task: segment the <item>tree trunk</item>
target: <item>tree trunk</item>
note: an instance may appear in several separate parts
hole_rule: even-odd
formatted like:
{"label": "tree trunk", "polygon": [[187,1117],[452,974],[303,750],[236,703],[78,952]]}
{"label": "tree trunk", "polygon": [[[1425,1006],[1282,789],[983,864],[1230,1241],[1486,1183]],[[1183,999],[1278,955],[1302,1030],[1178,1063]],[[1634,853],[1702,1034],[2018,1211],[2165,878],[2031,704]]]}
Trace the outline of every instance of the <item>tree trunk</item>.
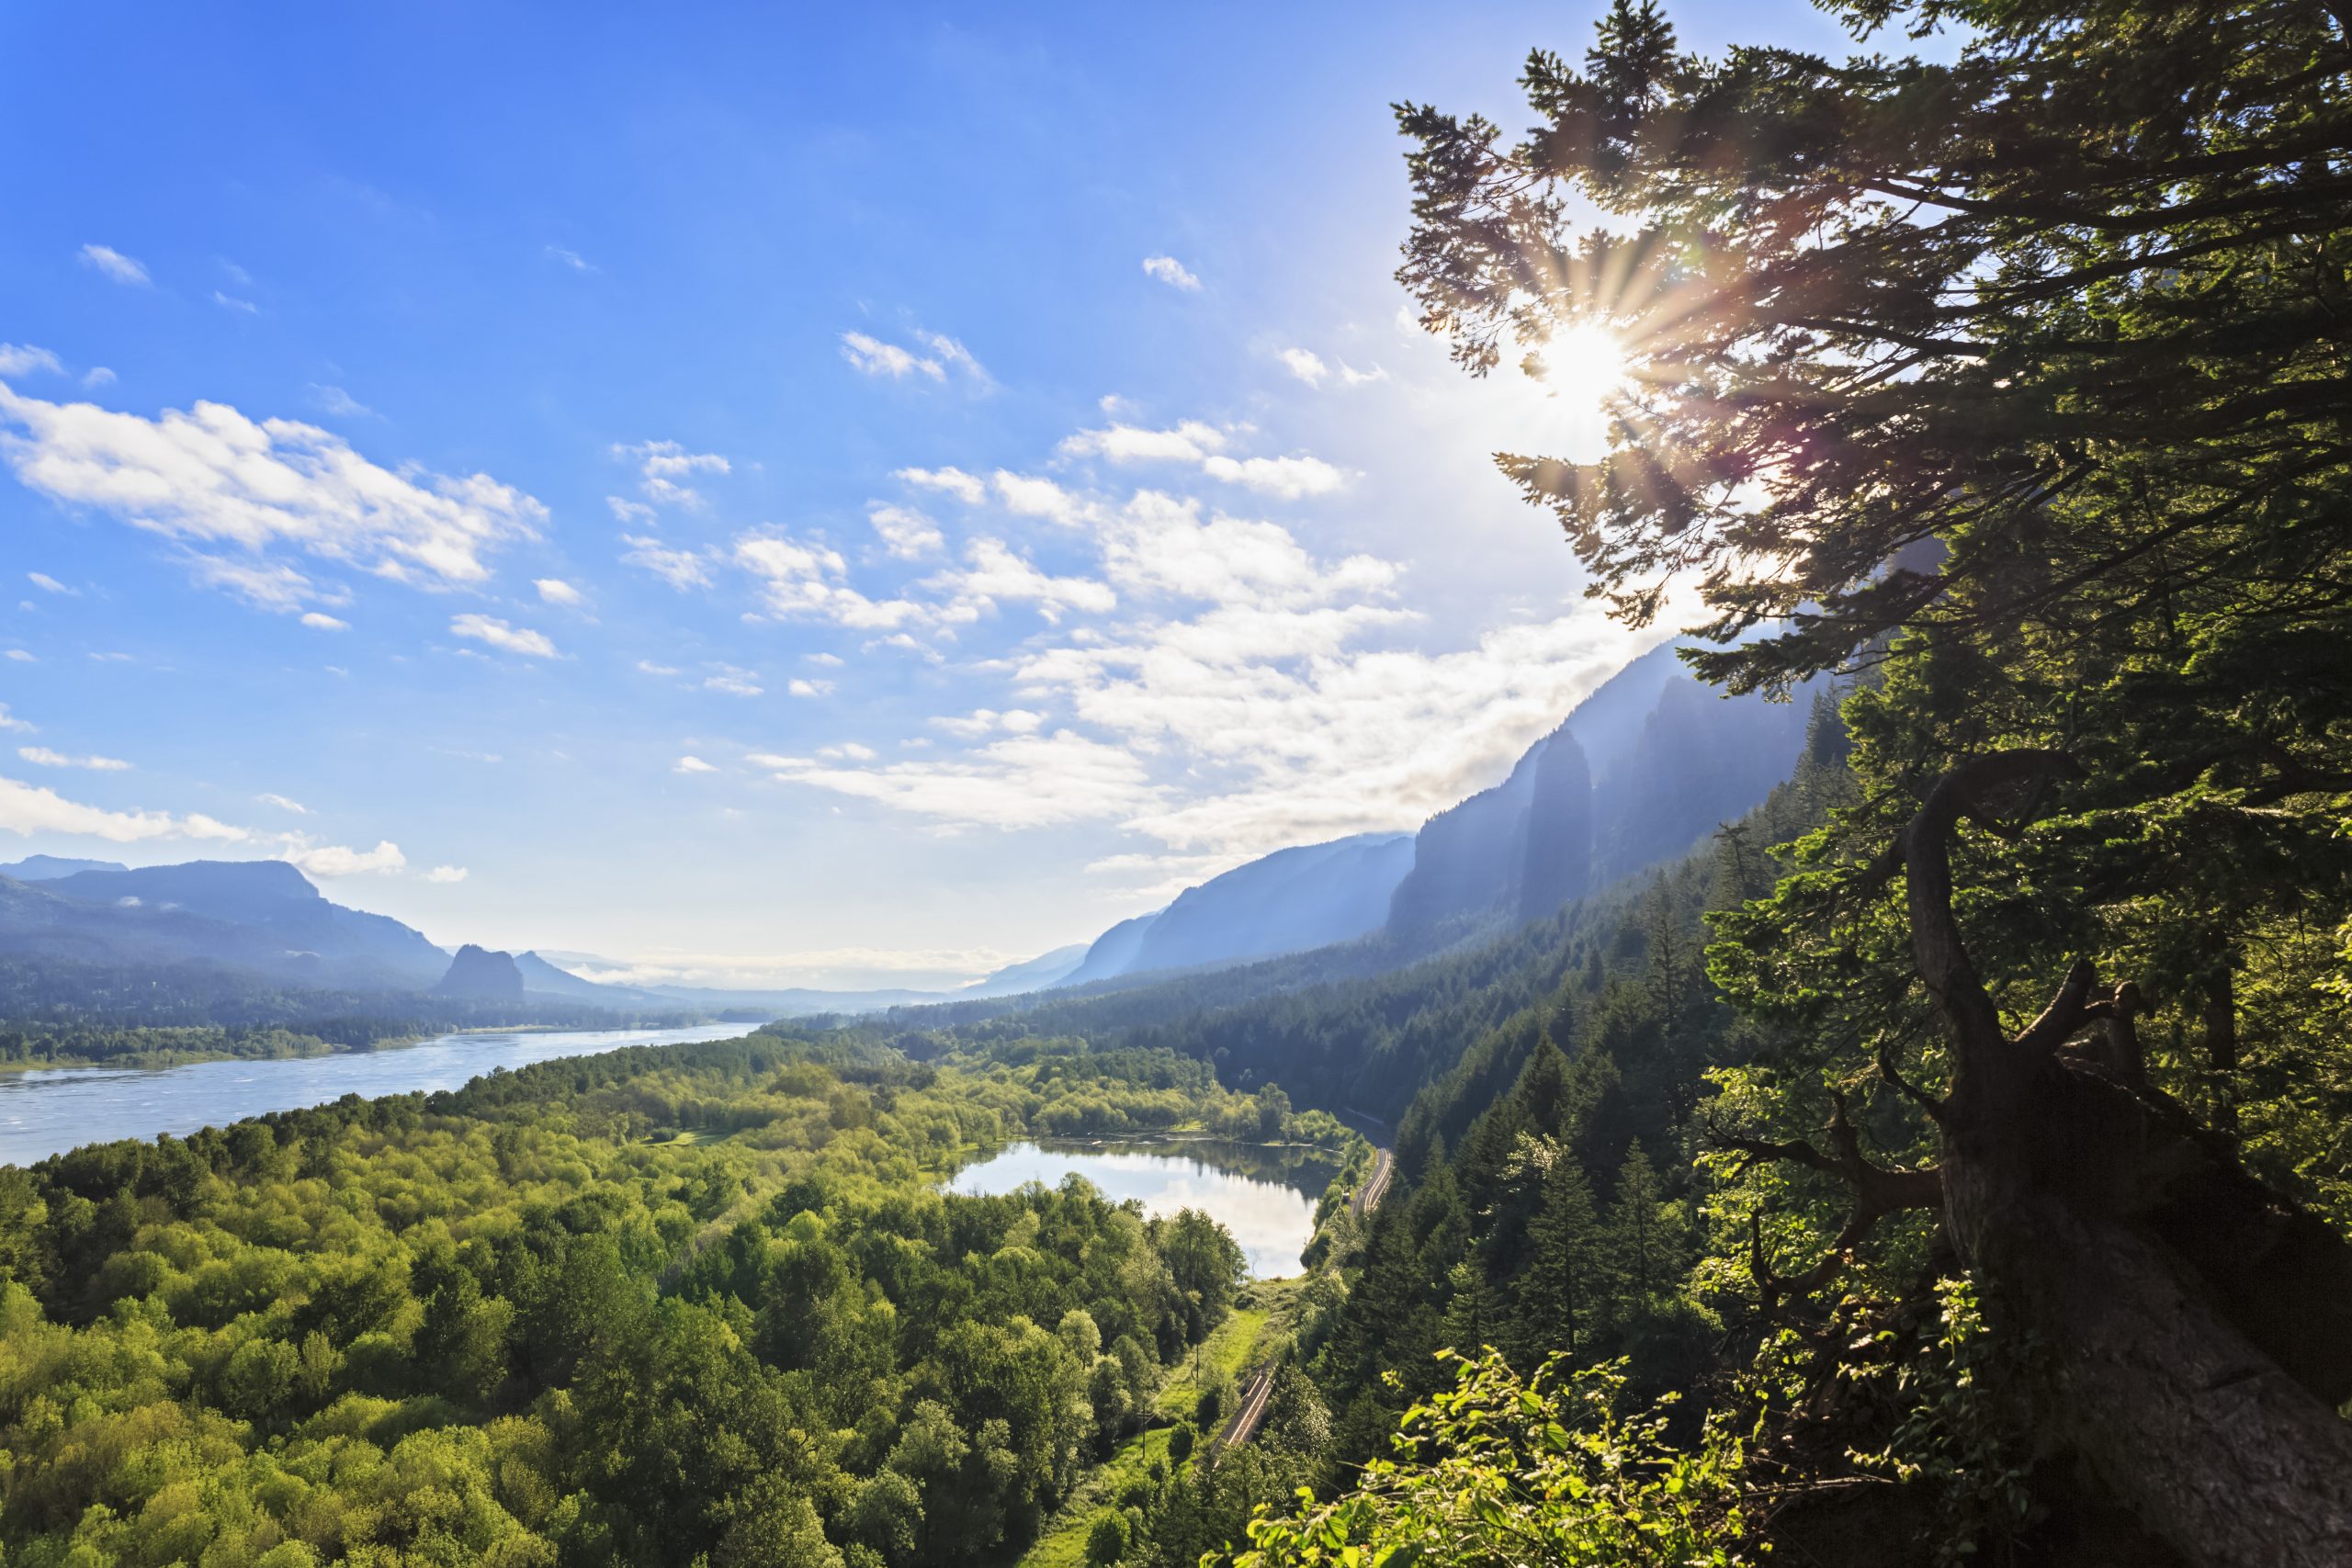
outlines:
{"label": "tree trunk", "polygon": [[[2352,1562],[2352,1430],[2334,1410],[2352,1391],[2352,1252],[2337,1235],[2246,1173],[2230,1150],[2140,1078],[2130,987],[2095,998],[2090,965],[2078,962],[2042,1017],[2012,1040],[1972,964],[1952,915],[1949,840],[1962,816],[1979,817],[1993,794],[2074,769],[2055,753],[2011,752],[1963,761],[1936,784],[1899,843],[1916,960],[1953,1047],[1954,1091],[1940,1110],[1944,1206],[1951,1243],[2049,1367],[2052,1436],[2075,1452],[2148,1529],[2201,1568],[2342,1568]],[[2060,1048],[2094,1023],[2106,1038],[2103,1053]]]}

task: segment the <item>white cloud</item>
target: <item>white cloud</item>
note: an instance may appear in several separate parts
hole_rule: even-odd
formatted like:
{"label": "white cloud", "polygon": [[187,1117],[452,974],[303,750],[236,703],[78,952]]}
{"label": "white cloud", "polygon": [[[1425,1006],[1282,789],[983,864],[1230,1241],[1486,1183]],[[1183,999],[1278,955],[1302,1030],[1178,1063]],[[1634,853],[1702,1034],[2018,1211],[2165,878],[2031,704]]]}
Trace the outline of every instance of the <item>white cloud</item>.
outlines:
{"label": "white cloud", "polygon": [[159,811],[113,811],[64,799],[49,789],[0,777],[0,829],[28,836],[45,833],[97,838],[119,844],[177,838],[235,842],[248,840],[250,833],[198,813],[180,817]]}
{"label": "white cloud", "polygon": [[974,739],[1000,731],[1014,734],[1031,734],[1043,725],[1043,716],[1030,710],[1015,709],[1001,711],[983,707],[964,717],[941,716],[928,721],[934,727],[962,739]]}
{"label": "white cloud", "polygon": [[0,343],[0,377],[16,377],[41,372],[62,374],[63,367],[55,353],[37,346]]}
{"label": "white cloud", "polygon": [[112,384],[118,379],[116,373],[107,367],[100,366],[90,368],[82,378],[82,383],[85,387],[93,389]]}
{"label": "white cloud", "polygon": [[582,273],[594,272],[595,268],[575,251],[560,245],[549,244],[545,247],[545,253],[548,257],[575,271]]}
{"label": "white cloud", "polygon": [[1203,464],[1203,470],[1213,478],[1288,500],[1329,493],[1342,487],[1346,477],[1334,466],[1310,456],[1237,459],[1224,456],[1211,456]]}
{"label": "white cloud", "polygon": [[541,600],[546,603],[566,606],[575,606],[582,603],[582,596],[578,589],[563,580],[550,578],[534,579],[534,585]]}
{"label": "white cloud", "polygon": [[257,801],[297,815],[311,815],[309,808],[297,801],[279,794],[265,793],[254,797]]}
{"label": "white cloud", "polygon": [[[693,453],[675,441],[652,441],[632,445],[616,444],[611,450],[615,457],[638,463],[640,490],[655,504],[698,508],[705,504],[705,498],[687,482],[698,474],[730,474],[732,466],[725,457],[713,453]],[[621,509],[625,503],[614,502],[615,511],[626,522],[632,518]]]}
{"label": "white cloud", "polygon": [[876,760],[877,753],[871,748],[856,742],[843,742],[820,748],[817,754],[820,758],[837,761],[870,761]]}
{"label": "white cloud", "polygon": [[1000,469],[991,478],[998,495],[1006,509],[1017,515],[1035,516],[1068,525],[1074,525],[1087,520],[1088,509],[1083,502],[1049,479],[1018,474]]}
{"label": "white cloud", "polygon": [[802,658],[806,662],[827,668],[838,668],[843,666],[844,660],[838,655],[824,650],[804,654]]}
{"label": "white cloud", "polygon": [[662,665],[650,660],[641,660],[637,662],[637,669],[642,672],[658,677],[675,677],[683,672],[679,668]]}
{"label": "white cloud", "polygon": [[742,534],[733,542],[736,563],[759,580],[768,607],[779,615],[815,617],[858,629],[887,630],[923,617],[923,608],[905,599],[876,602],[844,582],[846,565],[839,554],[826,547],[803,542],[783,532],[773,530]]}
{"label": "white cloud", "polygon": [[944,365],[959,369],[975,382],[984,387],[993,387],[992,377],[959,341],[946,335],[917,329],[914,335],[929,347]]}
{"label": "white cloud", "polygon": [[952,593],[958,611],[986,610],[1004,601],[1035,603],[1046,620],[1056,620],[1064,608],[1098,614],[1116,607],[1116,594],[1108,585],[1091,578],[1048,576],[998,539],[983,537],[971,540],[966,550],[966,566],[925,581]]}
{"label": "white cloud", "polygon": [[651,506],[617,496],[606,496],[606,502],[616,518],[626,525],[651,523],[657,514]]}
{"label": "white cloud", "polygon": [[1341,381],[1350,387],[1387,380],[1390,375],[1385,367],[1375,366],[1369,371],[1359,370],[1343,363],[1340,371]]}
{"label": "white cloud", "polygon": [[534,658],[558,658],[558,650],[550,639],[538,631],[512,626],[504,620],[479,614],[469,613],[454,617],[450,626],[451,635],[481,642],[503,651]]}
{"label": "white cloud", "polygon": [[259,307],[252,301],[231,296],[217,288],[212,295],[213,301],[222,308],[244,314],[259,314]]}
{"label": "white cloud", "polygon": [[444,864],[434,867],[424,874],[424,880],[429,883],[445,885],[463,883],[470,873],[464,867]]}
{"label": "white cloud", "polygon": [[330,878],[366,874],[393,874],[406,868],[405,857],[396,844],[382,840],[371,850],[363,852],[338,845],[313,845],[297,838],[290,838],[284,858],[311,876]]}
{"label": "white cloud", "polygon": [[55,578],[40,571],[28,571],[27,580],[49,593],[70,596],[79,596],[79,591],[69,587]]}
{"label": "white cloud", "polygon": [[345,418],[375,417],[375,412],[354,398],[341,387],[312,383],[306,389],[313,405],[328,415]]}
{"label": "white cloud", "polygon": [[196,581],[207,586],[221,589],[256,608],[280,614],[297,613],[304,604],[319,600],[340,604],[349,596],[339,589],[323,588],[305,573],[283,561],[253,558],[238,558],[188,551],[181,558]]}
{"label": "white cloud", "polygon": [[304,613],[300,618],[300,624],[313,630],[333,631],[343,631],[350,629],[350,623],[324,613],[312,611]]}
{"label": "white cloud", "polygon": [[1152,784],[1139,760],[1125,747],[1100,742],[1067,730],[1006,738],[962,757],[855,768],[820,760],[767,756],[753,758],[782,781],[873,801],[945,823],[1016,829],[1123,817],[1160,807],[1167,792]]}
{"label": "white cloud", "polygon": [[[298,573],[261,558],[277,545],[429,589],[475,585],[491,576],[485,556],[509,541],[534,536],[548,513],[538,501],[482,473],[460,477],[381,468],[327,430],[287,419],[256,422],[226,404],[204,402],[150,420],[83,403],[58,404],[23,396],[0,384],[0,449],[23,484],[61,502],[105,511],[141,529],[179,541],[241,547],[255,570],[277,574],[279,584],[260,601],[273,604],[300,592]],[[224,564],[211,580],[244,591]]]}
{"label": "white cloud", "polygon": [[1202,286],[1199,278],[1172,255],[1156,254],[1144,259],[1141,269],[1148,275],[1181,291],[1198,292]]}
{"label": "white cloud", "polygon": [[681,592],[694,587],[708,586],[712,581],[706,558],[696,551],[671,547],[657,537],[625,534],[622,540],[633,547],[619,558],[622,561],[657,575]]}
{"label": "white cloud", "polygon": [[718,671],[702,682],[703,689],[747,698],[757,697],[763,694],[763,688],[754,682],[754,672],[728,666],[719,666]]}
{"label": "white cloud", "polygon": [[1290,375],[1312,387],[1318,386],[1329,374],[1329,368],[1317,355],[1302,347],[1290,347],[1281,351],[1279,356]]}
{"label": "white cloud", "polygon": [[1345,483],[1345,476],[1336,467],[1310,456],[1238,458],[1227,454],[1228,434],[1200,421],[1185,421],[1167,429],[1154,430],[1124,423],[1078,432],[1061,441],[1059,450],[1065,457],[1099,457],[1113,463],[1172,462],[1193,464],[1211,478],[1289,500],[1330,492]]}
{"label": "white cloud", "polygon": [[96,755],[70,756],[45,747],[29,746],[18,748],[18,756],[28,761],[43,766],[107,772],[129,771],[133,765],[123,760]]}
{"label": "white cloud", "polygon": [[32,733],[37,731],[37,726],[13,716],[6,703],[0,703],[0,731],[15,731]]}
{"label": "white cloud", "polygon": [[790,695],[802,698],[817,698],[831,694],[835,688],[835,683],[831,681],[802,678],[793,678],[788,682],[787,691]]}
{"label": "white cloud", "polygon": [[674,773],[684,775],[711,774],[719,771],[717,767],[699,758],[689,754],[678,758],[672,770]]}
{"label": "white cloud", "polygon": [[890,556],[911,559],[937,552],[944,546],[944,536],[933,520],[919,510],[874,502],[868,505],[868,519]]}
{"label": "white cloud", "polygon": [[950,494],[967,504],[978,505],[986,498],[986,484],[978,477],[954,467],[944,467],[934,469],[910,468],[896,470],[894,477],[908,483]]}
{"label": "white cloud", "polygon": [[109,246],[95,243],[85,243],[77,254],[77,259],[85,265],[93,268],[114,282],[127,286],[144,287],[150,284],[149,273],[141,263]]}
{"label": "white cloud", "polygon": [[1209,455],[1222,450],[1227,440],[1225,433],[1203,422],[1187,420],[1171,428],[1156,431],[1118,423],[1100,430],[1080,431],[1062,440],[1058,449],[1066,456],[1101,456],[1114,463],[1150,461],[1205,462]]}
{"label": "white cloud", "polygon": [[[37,661],[36,657],[28,650],[18,648],[12,648],[6,650],[6,657],[12,661],[28,663]],[[4,723],[0,723],[0,728],[7,728]]]}
{"label": "white cloud", "polygon": [[937,381],[944,381],[945,367],[936,359],[921,356],[903,347],[882,341],[862,333],[852,331],[841,334],[842,355],[857,371],[871,376],[885,376],[897,380],[917,373]]}

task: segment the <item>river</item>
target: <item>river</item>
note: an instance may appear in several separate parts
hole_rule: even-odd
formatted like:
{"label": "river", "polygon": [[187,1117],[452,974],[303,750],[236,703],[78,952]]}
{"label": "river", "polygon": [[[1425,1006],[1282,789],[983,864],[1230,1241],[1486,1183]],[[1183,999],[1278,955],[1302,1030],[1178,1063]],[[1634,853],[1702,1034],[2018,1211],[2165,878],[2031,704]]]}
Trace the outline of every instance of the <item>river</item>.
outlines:
{"label": "river", "polygon": [[1170,1215],[1186,1207],[1203,1210],[1222,1224],[1241,1247],[1253,1277],[1274,1278],[1298,1273],[1313,1231],[1316,1203],[1339,1168],[1336,1158],[1312,1151],[1203,1140],[1166,1143],[1124,1143],[1050,1140],[1017,1143],[957,1172],[948,1190],[969,1194],[1001,1194],[1034,1180],[1052,1187],[1072,1173],[1082,1176],[1113,1201],[1138,1199],[1150,1215]]}
{"label": "river", "polygon": [[413,1045],[300,1058],[215,1061],[153,1070],[73,1067],[0,1073],[0,1163],[25,1164],[89,1143],[187,1134],[260,1114],[328,1103],[352,1093],[365,1098],[454,1089],[497,1067],[513,1068],[557,1057],[593,1055],[631,1045],[681,1043],[742,1037],[754,1026],[740,1022],[662,1029],[466,1032],[437,1037]]}

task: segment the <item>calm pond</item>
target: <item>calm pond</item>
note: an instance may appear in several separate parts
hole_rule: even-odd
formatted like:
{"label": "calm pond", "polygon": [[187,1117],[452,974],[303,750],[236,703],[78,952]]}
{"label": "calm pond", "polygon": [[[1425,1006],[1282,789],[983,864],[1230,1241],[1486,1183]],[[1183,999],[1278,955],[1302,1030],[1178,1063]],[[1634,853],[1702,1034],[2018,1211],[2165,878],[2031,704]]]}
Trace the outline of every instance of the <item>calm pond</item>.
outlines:
{"label": "calm pond", "polygon": [[1290,1146],[1275,1148],[1211,1140],[1139,1143],[1048,1140],[1017,1143],[958,1172],[948,1185],[951,1192],[978,1195],[1005,1194],[1032,1180],[1051,1187],[1073,1173],[1082,1176],[1114,1202],[1138,1199],[1148,1214],[1164,1217],[1188,1207],[1202,1210],[1224,1224],[1244,1249],[1252,1276],[1271,1279],[1297,1273],[1313,1230],[1316,1204],[1340,1167],[1333,1156]]}
{"label": "calm pond", "polygon": [[454,1089],[497,1067],[514,1068],[551,1058],[598,1054],[630,1045],[678,1043],[742,1037],[753,1027],[741,1022],[662,1029],[460,1033],[439,1037],[414,1045],[303,1058],[216,1061],[154,1070],[71,1067],[0,1074],[0,1163],[27,1164],[88,1143],[187,1134],[265,1113],[329,1103],[348,1093],[367,1097]]}

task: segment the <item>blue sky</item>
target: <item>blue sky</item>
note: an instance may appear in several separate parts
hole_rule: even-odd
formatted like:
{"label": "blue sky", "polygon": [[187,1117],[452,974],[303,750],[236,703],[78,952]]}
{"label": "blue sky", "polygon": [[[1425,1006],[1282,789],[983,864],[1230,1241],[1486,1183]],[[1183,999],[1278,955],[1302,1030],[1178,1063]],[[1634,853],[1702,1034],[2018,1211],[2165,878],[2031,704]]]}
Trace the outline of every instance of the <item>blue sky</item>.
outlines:
{"label": "blue sky", "polygon": [[[341,900],[401,916],[437,939],[601,953],[630,974],[735,983],[933,984],[1079,939],[1238,860],[1289,843],[1406,827],[1488,782],[1636,645],[1579,599],[1566,547],[1490,468],[1496,446],[1573,451],[1595,438],[1590,400],[1516,378],[1470,384],[1404,319],[1392,272],[1408,214],[1390,101],[1408,96],[1524,121],[1510,83],[1528,47],[1585,48],[1591,6],[558,6],[32,4],[1,12],[0,325],[0,857],[40,851],[147,862],[286,854]],[[1678,7],[1689,41],[1845,46],[1804,6]]]}

